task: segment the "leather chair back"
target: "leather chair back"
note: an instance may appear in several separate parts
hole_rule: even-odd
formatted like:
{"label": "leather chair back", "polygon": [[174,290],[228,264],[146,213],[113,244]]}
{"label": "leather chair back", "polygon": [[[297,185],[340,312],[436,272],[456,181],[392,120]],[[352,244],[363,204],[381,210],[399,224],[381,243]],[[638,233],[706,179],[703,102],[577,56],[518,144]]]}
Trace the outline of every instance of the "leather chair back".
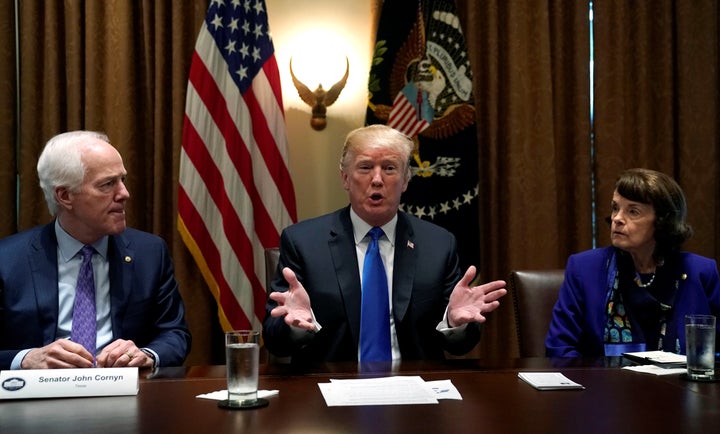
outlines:
{"label": "leather chair back", "polygon": [[265,268],[265,287],[268,295],[271,291],[270,284],[274,276],[278,265],[279,259],[279,248],[268,248],[264,250]]}
{"label": "leather chair back", "polygon": [[515,315],[520,357],[545,357],[545,338],[548,331],[554,305],[558,297],[559,291],[564,279],[564,270],[560,269],[535,271],[519,270],[510,272],[509,284],[512,297]]}

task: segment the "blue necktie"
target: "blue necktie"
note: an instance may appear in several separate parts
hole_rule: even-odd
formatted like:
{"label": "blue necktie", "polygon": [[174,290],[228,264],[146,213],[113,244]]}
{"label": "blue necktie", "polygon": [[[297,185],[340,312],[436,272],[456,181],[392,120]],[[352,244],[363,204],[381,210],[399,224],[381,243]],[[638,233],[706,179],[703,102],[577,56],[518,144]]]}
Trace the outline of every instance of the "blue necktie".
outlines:
{"label": "blue necktie", "polygon": [[362,283],[362,295],[360,341],[360,362],[375,361],[391,361],[389,302],[387,278],[379,250],[378,239],[383,235],[383,231],[377,226],[368,231],[371,238],[364,260]]}
{"label": "blue necktie", "polygon": [[96,313],[95,294],[94,275],[92,265],[92,258],[94,251],[93,247],[85,245],[81,250],[81,254],[83,258],[78,276],[73,311],[71,337],[72,341],[83,345],[94,357],[96,350],[96,338],[97,334]]}

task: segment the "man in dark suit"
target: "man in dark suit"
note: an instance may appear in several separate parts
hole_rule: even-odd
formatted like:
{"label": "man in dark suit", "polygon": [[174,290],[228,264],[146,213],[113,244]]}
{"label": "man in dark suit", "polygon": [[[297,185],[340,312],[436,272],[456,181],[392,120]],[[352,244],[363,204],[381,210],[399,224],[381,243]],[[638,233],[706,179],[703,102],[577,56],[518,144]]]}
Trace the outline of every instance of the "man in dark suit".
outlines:
{"label": "man in dark suit", "polygon": [[[50,211],[56,218],[50,223],[0,240],[0,369],[80,368],[85,367],[135,367],[180,366],[188,355],[191,339],[184,317],[184,309],[174,276],[173,266],[166,244],[159,237],[126,227],[124,207],[129,195],[124,183],[126,172],[120,155],[103,133],[76,131],[54,136],[46,145],[38,161],[38,175]],[[96,324],[93,352],[72,339],[74,303],[83,254],[88,245],[91,262]]]}
{"label": "man in dark suit", "polygon": [[371,228],[382,228],[382,235],[378,242],[388,284],[389,310],[384,314],[390,321],[391,360],[440,359],[446,350],[454,354],[463,354],[472,349],[480,338],[480,323],[485,321],[485,314],[497,308],[501,297],[506,294],[504,281],[496,281],[478,286],[471,286],[477,270],[471,265],[463,276],[459,266],[455,237],[443,228],[399,211],[400,195],[405,191],[411,176],[409,161],[413,147],[412,140],[392,128],[382,125],[372,125],[352,131],[346,138],[340,164],[343,185],[349,196],[350,206],[329,214],[301,222],[287,228],[281,233],[279,265],[268,300],[263,328],[264,342],[270,352],[279,357],[291,356],[293,363],[332,361],[364,361],[361,350],[362,308],[364,290],[362,280],[364,261],[370,242],[368,233]]}

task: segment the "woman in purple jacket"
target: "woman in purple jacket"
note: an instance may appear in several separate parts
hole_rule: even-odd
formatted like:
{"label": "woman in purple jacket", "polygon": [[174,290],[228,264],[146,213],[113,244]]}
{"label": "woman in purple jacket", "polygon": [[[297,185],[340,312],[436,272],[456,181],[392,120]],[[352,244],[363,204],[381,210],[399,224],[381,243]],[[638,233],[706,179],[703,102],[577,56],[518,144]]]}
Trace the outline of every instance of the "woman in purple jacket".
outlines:
{"label": "woman in purple jacket", "polygon": [[616,183],[612,201],[612,211],[609,219],[612,246],[571,255],[568,260],[562,285],[546,339],[546,354],[551,357],[614,356],[627,352],[658,350],[685,354],[684,315],[691,313],[720,315],[720,282],[716,260],[678,250],[692,235],[692,228],[685,222],[687,210],[684,192],[673,179],[662,173],[645,169],[630,169],[621,174]]}

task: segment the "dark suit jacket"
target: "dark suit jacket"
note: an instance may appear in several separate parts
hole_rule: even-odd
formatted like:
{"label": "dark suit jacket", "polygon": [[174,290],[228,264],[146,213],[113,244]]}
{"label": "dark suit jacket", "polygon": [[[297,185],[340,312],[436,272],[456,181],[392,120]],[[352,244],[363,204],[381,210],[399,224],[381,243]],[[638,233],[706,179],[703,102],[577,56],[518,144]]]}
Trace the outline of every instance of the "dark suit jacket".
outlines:
{"label": "dark suit jacket", "polygon": [[[290,340],[290,329],[282,317],[274,318],[268,314],[277,304],[268,298],[263,328],[264,342],[270,352],[281,357],[292,356],[292,363],[328,361],[357,361],[360,323],[361,291],[359,270],[349,206],[333,213],[300,222],[285,229],[281,234],[279,266],[271,285],[272,291],[287,291],[288,285],[279,271],[284,267],[290,267],[308,292],[314,314],[322,328],[318,333],[308,334],[308,339],[299,343]],[[402,358],[406,360],[444,358],[444,349],[454,354],[462,354],[471,350],[480,338],[479,324],[469,324],[462,340],[449,339],[434,329],[442,319],[451,292],[462,276],[458,262],[455,237],[443,228],[401,212],[399,212],[396,230],[392,302],[395,326]]]}
{"label": "dark suit jacket", "polygon": [[[162,239],[151,234],[128,228],[121,234],[109,237],[108,250],[111,315],[113,338],[131,340],[138,346],[153,349],[158,355],[162,366],[181,366],[189,351],[191,339],[184,317],[184,308],[174,276],[173,267],[167,246]],[[9,369],[12,359],[22,349],[42,347],[57,339],[58,301],[57,242],[53,222],[0,240],[0,369]]]}

